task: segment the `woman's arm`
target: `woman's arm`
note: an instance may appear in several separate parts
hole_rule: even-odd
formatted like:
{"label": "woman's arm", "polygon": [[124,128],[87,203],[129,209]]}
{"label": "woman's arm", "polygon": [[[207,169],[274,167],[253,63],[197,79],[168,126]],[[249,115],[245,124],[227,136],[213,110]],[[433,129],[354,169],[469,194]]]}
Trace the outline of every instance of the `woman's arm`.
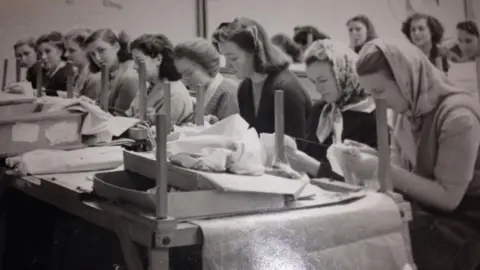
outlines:
{"label": "woman's arm", "polygon": [[445,211],[451,211],[455,210],[462,200],[473,177],[480,144],[480,125],[474,115],[466,109],[462,109],[454,110],[455,114],[450,113],[442,126],[438,140],[438,149],[434,175],[435,179],[428,179],[409,172],[397,166],[392,166],[392,179],[395,187],[415,199],[421,202]]}
{"label": "woman's arm", "polygon": [[114,103],[114,107],[113,110],[116,114],[118,112],[123,113],[128,110],[137,93],[139,83],[138,82],[138,77],[130,75],[127,75],[124,79],[119,85],[118,94],[117,98]]}
{"label": "woman's arm", "polygon": [[239,109],[236,91],[225,91],[219,99],[218,102],[217,119],[221,120],[229,116],[234,114],[239,113]]}

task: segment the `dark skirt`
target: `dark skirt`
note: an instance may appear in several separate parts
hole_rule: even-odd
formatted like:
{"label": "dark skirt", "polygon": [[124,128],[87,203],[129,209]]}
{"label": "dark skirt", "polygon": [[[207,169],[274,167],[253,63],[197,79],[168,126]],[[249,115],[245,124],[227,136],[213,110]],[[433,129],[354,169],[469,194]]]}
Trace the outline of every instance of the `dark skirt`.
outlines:
{"label": "dark skirt", "polygon": [[480,269],[480,197],[466,197],[455,211],[448,213],[444,213],[414,204],[412,205],[413,215],[413,220],[410,224],[410,233],[414,260],[419,270],[476,270]]}

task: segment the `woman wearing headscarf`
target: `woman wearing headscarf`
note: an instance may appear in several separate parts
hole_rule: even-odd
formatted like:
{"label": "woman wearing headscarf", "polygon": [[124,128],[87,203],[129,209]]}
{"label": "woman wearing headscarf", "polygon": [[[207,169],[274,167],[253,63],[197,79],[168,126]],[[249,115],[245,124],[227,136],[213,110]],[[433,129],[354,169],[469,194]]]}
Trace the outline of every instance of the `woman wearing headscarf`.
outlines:
{"label": "woman wearing headscarf", "polygon": [[[439,244],[438,240],[447,239],[443,231],[434,229],[446,220],[458,222],[462,227],[444,227],[460,236],[468,231],[465,243],[473,240],[480,244],[479,219],[469,215],[473,212],[477,212],[480,205],[480,159],[478,158],[480,145],[480,104],[466,91],[455,86],[441,71],[437,69],[421,51],[413,49],[412,45],[403,41],[373,40],[363,49],[357,64],[357,70],[363,87],[377,99],[384,99],[388,107],[398,115],[393,135],[391,177],[394,187],[409,198],[414,203],[414,209],[421,209],[422,214],[415,217],[411,229],[414,258],[419,269],[476,269],[479,264],[478,256],[462,256],[462,252],[472,252],[467,246],[453,247],[446,242]],[[378,163],[377,155],[369,155],[364,153],[359,159],[359,155],[346,155],[346,168],[365,179],[373,177]],[[444,268],[453,263],[471,263],[455,268]],[[463,226],[469,226],[467,231]]]}
{"label": "woman wearing headscarf", "polygon": [[305,171],[312,175],[337,179],[342,178],[333,172],[326,156],[328,147],[334,143],[340,143],[347,139],[365,144],[376,148],[377,139],[376,134],[375,105],[373,101],[360,85],[355,66],[357,56],[354,51],[342,42],[327,39],[315,41],[307,50],[305,55],[307,76],[315,85],[323,99],[313,106],[311,119],[308,128],[307,144],[304,152],[316,160],[312,160],[299,151],[289,153],[289,158],[294,168],[301,171]]}

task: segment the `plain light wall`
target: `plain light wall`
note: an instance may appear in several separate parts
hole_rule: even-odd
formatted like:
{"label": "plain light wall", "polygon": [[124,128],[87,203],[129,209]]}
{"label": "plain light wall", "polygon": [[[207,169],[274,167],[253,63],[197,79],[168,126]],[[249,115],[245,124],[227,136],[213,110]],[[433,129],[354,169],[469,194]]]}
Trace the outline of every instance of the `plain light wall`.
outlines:
{"label": "plain light wall", "polygon": [[[162,33],[168,36],[174,43],[194,37],[196,33],[196,0],[115,0],[123,5],[123,9],[105,8],[102,0],[0,0],[0,59],[9,58],[8,80],[14,80],[15,59],[13,53],[13,44],[20,38],[32,35],[37,36],[53,30],[64,32],[77,27],[86,27],[94,29],[108,27],[126,31],[133,39],[143,33]],[[208,30],[209,36],[220,22],[232,20],[234,17],[243,16],[258,20],[266,29],[270,36],[281,32],[292,35],[294,27],[298,25],[311,24],[326,32],[334,38],[348,42],[348,35],[345,23],[351,17],[358,14],[365,14],[371,18],[380,36],[386,37],[403,38],[400,29],[401,22],[406,17],[405,0],[208,0]],[[439,18],[446,27],[446,37],[455,37],[455,24],[464,18],[463,0],[442,0],[439,8],[435,5],[436,0],[412,0],[416,10],[429,13]],[[478,16],[480,17],[480,1],[474,1]],[[4,69],[2,62],[0,70]]]}
{"label": "plain light wall", "polygon": [[[235,17],[245,16],[256,20],[264,26],[270,36],[279,33],[284,33],[292,36],[294,27],[298,25],[314,25],[335,39],[349,42],[346,23],[349,18],[359,14],[367,15],[373,21],[379,37],[404,38],[400,30],[402,21],[407,17],[405,0],[208,0],[208,31],[210,35],[221,22],[228,21]],[[444,25],[446,29],[446,37],[453,37],[455,33],[455,24],[460,20],[464,20],[464,9],[463,0],[440,0],[440,6],[436,6],[436,0],[412,0],[415,10],[431,14],[439,19]]]}

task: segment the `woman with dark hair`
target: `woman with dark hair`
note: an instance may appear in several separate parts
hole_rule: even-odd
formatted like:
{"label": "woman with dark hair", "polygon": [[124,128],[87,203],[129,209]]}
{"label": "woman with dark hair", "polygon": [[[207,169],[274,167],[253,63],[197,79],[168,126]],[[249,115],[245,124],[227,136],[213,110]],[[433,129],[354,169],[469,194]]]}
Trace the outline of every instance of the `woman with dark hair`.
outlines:
{"label": "woman with dark hair", "polygon": [[302,61],[302,51],[300,48],[291,38],[284,34],[277,34],[272,37],[271,40],[273,44],[278,46],[281,50],[287,54],[287,56],[291,58],[293,63],[301,63]]}
{"label": "woman with dark hair", "polygon": [[65,49],[63,41],[63,35],[59,32],[54,31],[48,34],[43,35],[38,38],[36,44],[39,58],[41,61],[42,66],[45,71],[46,75],[42,88],[44,89],[47,96],[58,96],[57,91],[66,91],[67,87],[67,78],[69,75],[73,75],[73,70],[65,63]]}
{"label": "woman with dark hair", "polygon": [[448,72],[449,68],[449,64],[446,56],[441,54],[439,46],[442,41],[444,33],[444,28],[440,21],[433,16],[422,13],[415,13],[410,16],[407,19],[402,25],[401,31],[408,39],[412,43],[424,52],[435,66],[444,72]]}
{"label": "woman with dark hair", "polygon": [[101,89],[101,80],[99,75],[90,72],[89,62],[85,46],[85,41],[91,33],[91,30],[87,29],[76,29],[67,33],[64,38],[64,42],[66,50],[65,55],[69,62],[76,68],[76,72],[74,80],[74,86],[73,91],[75,96],[85,96],[93,100],[96,100]]}
{"label": "woman with dark hair", "polygon": [[220,73],[220,56],[211,43],[204,39],[195,39],[178,44],[175,48],[175,65],[182,75],[182,79],[190,89],[197,89],[198,84],[204,86],[204,113],[206,116],[211,115],[215,116],[219,121],[233,114],[238,113],[238,104],[237,97],[238,83],[230,79],[223,77]]}
{"label": "woman with dark hair", "polygon": [[[319,40],[330,39],[330,36],[322,32],[321,32],[316,28],[312,26],[298,26],[294,28],[294,35],[293,39],[295,43],[299,46],[300,46],[301,50],[304,51],[310,46],[310,42],[315,42],[313,41]],[[311,35],[311,39],[309,42],[308,37],[310,35]]]}
{"label": "woman with dark hair", "polygon": [[[6,86],[5,90],[9,92],[16,93],[26,93],[33,90],[31,88],[36,88],[37,76],[38,69],[37,68],[38,63],[37,62],[36,40],[32,37],[28,37],[19,40],[14,44],[13,49],[14,47],[15,58],[19,60],[20,68],[27,69],[26,74],[26,82],[22,81],[12,83]],[[42,75],[45,79],[45,75],[43,72]]]}
{"label": "woman with dark hair", "polygon": [[362,48],[364,44],[378,37],[376,33],[375,28],[372,22],[367,16],[363,15],[357,15],[347,21],[347,25],[349,32],[350,43],[350,47],[358,54]]}
{"label": "woman with dark hair", "polygon": [[464,21],[460,22],[456,25],[457,33],[457,38],[458,44],[451,49],[452,57],[452,61],[457,62],[466,62],[475,60],[476,57],[480,56],[479,45],[479,40],[480,36],[478,27],[475,21]]}
{"label": "woman with dark hair", "polygon": [[108,70],[109,87],[108,104],[108,111],[115,115],[124,115],[126,110],[128,109],[137,92],[138,86],[138,76],[133,67],[132,56],[129,49],[129,38],[124,32],[116,33],[111,29],[107,28],[94,31],[86,40],[85,43],[89,58],[89,66],[92,73],[98,73],[104,65]]}
{"label": "woman with dark hair", "polygon": [[231,65],[232,64],[228,62],[228,59],[224,58],[224,43],[227,38],[227,36],[226,32],[230,23],[231,22],[222,22],[217,28],[212,35],[212,43],[221,57],[221,66],[222,66],[230,70],[232,69]]}
{"label": "woman with dark hair", "polygon": [[230,24],[228,31],[228,38],[225,44],[225,55],[231,61],[237,77],[242,80],[238,90],[238,99],[240,114],[258,133],[275,133],[274,122],[275,117],[274,104],[274,96],[275,90],[283,90],[284,94],[285,122],[285,134],[297,139],[305,139],[307,128],[307,119],[309,119],[311,108],[311,100],[307,92],[294,74],[288,68],[289,62],[278,49],[274,47],[262,26],[255,21],[247,18],[239,18]]}
{"label": "woman with dark hair", "polygon": [[[147,81],[149,85],[147,91],[147,110],[149,122],[154,123],[154,115],[162,109],[164,104],[164,88],[167,82],[170,84],[171,121],[177,125],[181,124],[190,119],[193,113],[193,102],[186,87],[181,80],[181,75],[177,70],[174,64],[175,55],[173,45],[166,36],[160,34],[158,35],[145,34],[134,40],[130,45],[131,50],[136,64],[134,68],[138,69],[138,62],[143,63],[146,69]],[[137,117],[139,116],[139,102],[137,96],[131,104],[129,109],[126,115]]]}

